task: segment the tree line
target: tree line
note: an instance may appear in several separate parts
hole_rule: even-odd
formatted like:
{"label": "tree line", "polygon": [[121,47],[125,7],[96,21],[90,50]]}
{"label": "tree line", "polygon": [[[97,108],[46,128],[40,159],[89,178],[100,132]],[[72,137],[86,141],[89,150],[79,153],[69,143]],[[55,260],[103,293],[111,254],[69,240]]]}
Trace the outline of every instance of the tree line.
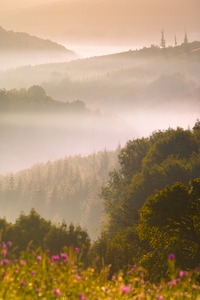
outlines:
{"label": "tree line", "polygon": [[99,195],[101,191],[101,186],[105,184],[108,178],[108,175],[111,170],[118,167],[117,157],[120,151],[120,146],[115,152],[106,150],[96,153],[94,153],[86,157],[77,156],[71,157],[66,157],[53,162],[48,162],[45,164],[35,164],[32,168],[24,170],[14,174],[11,173],[5,176],[0,176],[0,204],[3,209],[0,215],[2,217],[6,216],[12,223],[22,211],[28,214],[32,207],[45,218],[60,222],[64,219],[68,223],[72,222],[80,225],[88,229],[92,239],[96,239],[98,234],[100,225],[102,221],[103,202]]}
{"label": "tree line", "polygon": [[111,173],[108,184],[103,187],[101,195],[104,200],[104,206],[109,220],[103,229],[100,237],[93,246],[94,257],[98,257],[95,265],[101,269],[102,264],[111,265],[111,274],[122,269],[129,269],[133,264],[138,263],[145,267],[154,279],[166,275],[168,254],[172,252],[176,255],[178,267],[185,269],[189,269],[199,265],[200,261],[200,172],[200,123],[198,120],[192,130],[180,128],[154,132],[150,137],[129,141],[119,155],[120,169]]}

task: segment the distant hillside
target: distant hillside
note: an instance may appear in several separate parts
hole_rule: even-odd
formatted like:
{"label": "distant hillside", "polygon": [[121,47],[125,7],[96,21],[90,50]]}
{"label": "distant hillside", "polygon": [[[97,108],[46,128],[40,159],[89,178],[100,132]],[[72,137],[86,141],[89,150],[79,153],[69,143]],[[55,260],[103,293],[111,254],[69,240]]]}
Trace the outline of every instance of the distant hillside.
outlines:
{"label": "distant hillside", "polygon": [[13,221],[21,211],[28,212],[33,207],[46,217],[56,222],[61,222],[65,219],[68,223],[73,222],[80,225],[89,230],[92,238],[96,238],[99,231],[102,218],[102,213],[103,203],[99,196],[102,186],[107,180],[109,171],[117,168],[118,164],[117,158],[120,148],[114,151],[103,151],[84,157],[79,156],[69,157],[53,162],[49,162],[45,164],[38,164],[29,169],[14,174],[10,174],[6,176],[0,176],[0,202],[1,210],[0,217],[6,216],[7,219]]}
{"label": "distant hillside", "polygon": [[62,63],[49,64],[33,67],[29,66],[0,73],[0,86],[7,88],[14,88],[28,87],[34,84],[39,84],[53,97],[63,101],[77,98],[94,107],[98,107],[105,108],[118,113],[128,108],[128,110],[143,107],[149,107],[163,105],[163,103],[185,102],[190,104],[192,102],[198,103],[199,76],[200,68],[200,42],[196,41],[191,43],[181,45],[174,47],[169,47],[162,49],[153,44],[150,48],[145,48],[138,50],[132,50],[122,53],[84,59],[79,59],[74,61]]}
{"label": "distant hillside", "polygon": [[26,89],[17,90],[13,89],[8,91],[4,89],[0,90],[0,115],[15,113],[13,114],[22,113],[53,113],[55,114],[60,113],[64,114],[68,113],[82,114],[82,115],[86,114],[90,115],[93,112],[86,108],[84,103],[78,100],[71,103],[57,101],[48,96],[43,88],[35,85],[26,90]]}
{"label": "distant hillside", "polygon": [[0,52],[1,56],[0,60],[1,64],[1,68],[6,67],[13,67],[19,66],[25,64],[32,64],[52,62],[59,61],[68,61],[77,58],[77,54],[72,51],[67,49],[63,46],[49,40],[45,40],[25,33],[10,31],[6,31],[4,28],[0,27]]}
{"label": "distant hillside", "polygon": [[127,140],[128,131],[131,127],[121,120],[109,114],[103,114],[98,111],[92,111],[85,106],[84,102],[77,100],[70,102],[63,102],[57,101],[47,95],[44,89],[39,86],[33,86],[28,89],[14,90],[0,90],[0,145],[1,159],[0,174],[11,171],[17,171],[37,163],[59,158],[67,155],[86,154],[106,148],[109,149],[115,149],[120,142],[123,143]]}

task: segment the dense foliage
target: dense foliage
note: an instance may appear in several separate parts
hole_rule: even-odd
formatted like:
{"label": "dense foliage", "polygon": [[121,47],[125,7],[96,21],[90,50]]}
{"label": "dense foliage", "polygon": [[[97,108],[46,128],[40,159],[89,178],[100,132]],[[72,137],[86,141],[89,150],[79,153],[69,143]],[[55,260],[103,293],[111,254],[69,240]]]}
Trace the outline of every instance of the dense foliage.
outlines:
{"label": "dense foliage", "polygon": [[0,219],[0,224],[1,240],[7,242],[12,241],[15,246],[13,253],[18,256],[24,251],[28,249],[32,251],[40,248],[44,250],[51,249],[52,253],[57,253],[61,252],[63,247],[66,246],[75,248],[76,247],[82,247],[82,260],[86,262],[86,257],[89,250],[90,243],[90,239],[86,231],[79,226],[75,226],[71,223],[68,227],[64,221],[60,224],[54,224],[50,221],[45,220],[43,217],[41,217],[33,208],[27,216],[23,213],[17,218],[14,224],[7,222],[6,219]]}
{"label": "dense foliage", "polygon": [[111,273],[127,267],[135,262],[139,262],[149,270],[151,270],[151,276],[155,278],[165,274],[167,267],[165,263],[167,255],[170,251],[174,251],[177,256],[177,261],[180,267],[188,269],[198,265],[200,261],[199,257],[200,245],[199,239],[200,233],[199,205],[200,193],[200,124],[198,120],[192,130],[179,128],[155,132],[148,138],[139,139],[128,142],[127,146],[121,151],[119,158],[121,169],[111,174],[108,184],[102,189],[102,196],[105,201],[105,207],[108,217],[108,224],[101,236],[94,246],[94,253],[99,253],[100,258],[96,265],[101,267],[102,263],[111,264]]}

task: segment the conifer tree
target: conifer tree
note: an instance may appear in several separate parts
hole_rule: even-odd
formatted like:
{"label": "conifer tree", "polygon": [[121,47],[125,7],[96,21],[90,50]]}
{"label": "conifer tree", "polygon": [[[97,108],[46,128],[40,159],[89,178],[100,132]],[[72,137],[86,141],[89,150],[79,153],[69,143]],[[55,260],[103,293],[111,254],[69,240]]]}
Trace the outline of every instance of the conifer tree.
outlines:
{"label": "conifer tree", "polygon": [[161,33],[161,43],[160,44],[161,48],[166,48],[166,41],[164,35],[164,30],[162,30]]}
{"label": "conifer tree", "polygon": [[184,43],[185,45],[188,44],[188,38],[186,30],[185,32],[184,39]]}
{"label": "conifer tree", "polygon": [[175,34],[174,36],[174,43],[176,47],[177,45],[177,39]]}

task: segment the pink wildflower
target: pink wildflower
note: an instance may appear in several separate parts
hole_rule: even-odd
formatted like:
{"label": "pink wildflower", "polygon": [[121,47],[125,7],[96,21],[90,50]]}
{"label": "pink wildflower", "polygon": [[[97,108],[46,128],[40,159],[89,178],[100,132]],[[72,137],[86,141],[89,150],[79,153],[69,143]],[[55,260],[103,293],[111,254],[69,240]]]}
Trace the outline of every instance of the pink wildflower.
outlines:
{"label": "pink wildflower", "polygon": [[84,300],[89,300],[83,295],[85,294],[81,293],[78,295],[79,299]]}
{"label": "pink wildflower", "polygon": [[120,291],[125,294],[130,293],[131,290],[129,286],[121,285],[120,287]]}
{"label": "pink wildflower", "polygon": [[158,300],[163,300],[164,299],[162,295],[157,295],[156,298]]}
{"label": "pink wildflower", "polygon": [[80,252],[80,248],[76,247],[75,247],[74,251],[77,253],[79,253]]}
{"label": "pink wildflower", "polygon": [[20,283],[21,286],[26,286],[26,284],[25,280],[21,280]]}
{"label": "pink wildflower", "polygon": [[51,258],[51,261],[59,261],[60,259],[61,258],[57,255],[53,255]]}
{"label": "pink wildflower", "polygon": [[37,293],[35,294],[40,294],[40,292],[41,292],[39,288],[38,289],[37,288],[35,292]]}
{"label": "pink wildflower", "polygon": [[170,286],[174,286],[178,284],[177,283],[180,281],[178,279],[174,279],[172,280],[167,283],[169,287]]}
{"label": "pink wildflower", "polygon": [[68,260],[68,255],[65,253],[61,253],[60,256],[65,262]]}
{"label": "pink wildflower", "polygon": [[7,245],[9,248],[12,246],[12,242],[10,241],[9,242],[8,240]]}
{"label": "pink wildflower", "polygon": [[27,265],[26,261],[22,259],[21,261],[20,259],[20,265],[22,266],[26,266]]}
{"label": "pink wildflower", "polygon": [[175,260],[175,254],[174,253],[170,253],[168,256],[168,259],[172,261],[173,260]]}
{"label": "pink wildflower", "polygon": [[2,248],[6,248],[6,243],[4,242],[2,242],[1,245]]}
{"label": "pink wildflower", "polygon": [[3,248],[1,252],[2,255],[5,256],[6,256],[7,252],[7,249],[5,248]]}
{"label": "pink wildflower", "polygon": [[7,259],[3,259],[2,261],[2,265],[8,265],[9,264],[9,260]]}
{"label": "pink wildflower", "polygon": [[42,259],[42,258],[39,254],[37,257],[37,261],[41,261]]}
{"label": "pink wildflower", "polygon": [[186,271],[181,270],[179,273],[179,276],[182,277],[186,277],[190,274]]}
{"label": "pink wildflower", "polygon": [[34,272],[33,270],[31,273],[32,276],[35,276],[36,274],[35,270]]}
{"label": "pink wildflower", "polygon": [[53,289],[52,293],[57,296],[61,296],[61,292],[60,289]]}
{"label": "pink wildflower", "polygon": [[75,278],[77,281],[81,281],[82,279],[83,278],[79,275],[76,275]]}

